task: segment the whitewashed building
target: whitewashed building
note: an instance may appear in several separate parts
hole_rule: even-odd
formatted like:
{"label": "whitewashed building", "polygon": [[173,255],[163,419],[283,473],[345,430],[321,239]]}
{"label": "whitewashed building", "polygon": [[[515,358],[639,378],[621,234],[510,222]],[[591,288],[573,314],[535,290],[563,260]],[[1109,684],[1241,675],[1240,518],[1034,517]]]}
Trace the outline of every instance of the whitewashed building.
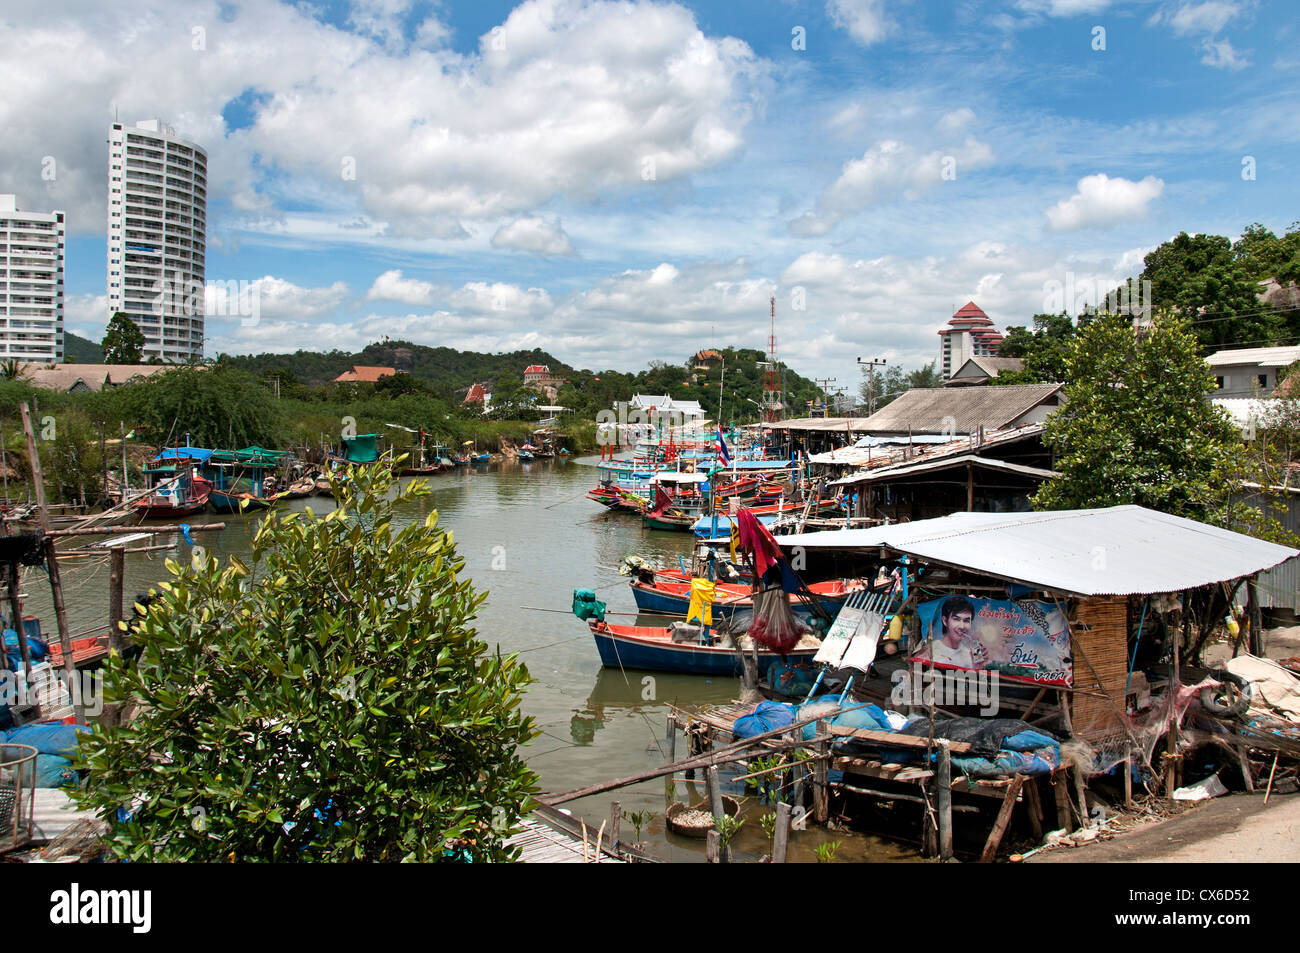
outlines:
{"label": "whitewashed building", "polygon": [[178,137],[171,127],[154,118],[130,126],[115,122],[110,128],[108,217],[107,286],[108,317],[121,310],[139,326],[145,338],[143,358],[159,357],[171,363],[203,358],[205,305],[204,300],[206,236],[207,154],[200,146]]}
{"label": "whitewashed building", "polygon": [[24,362],[58,363],[62,361],[64,345],[63,312],[64,303],[65,217],[63,211],[35,212],[20,210],[15,194],[0,195],[0,360],[13,359]]}

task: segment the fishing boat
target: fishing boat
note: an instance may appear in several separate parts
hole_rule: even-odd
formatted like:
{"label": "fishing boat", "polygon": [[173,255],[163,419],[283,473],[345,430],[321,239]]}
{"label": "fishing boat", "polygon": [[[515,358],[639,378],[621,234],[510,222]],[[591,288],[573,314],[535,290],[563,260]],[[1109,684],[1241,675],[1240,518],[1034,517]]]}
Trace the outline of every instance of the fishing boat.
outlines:
{"label": "fishing boat", "polygon": [[142,519],[174,519],[190,517],[206,510],[213,484],[197,470],[207,462],[213,451],[194,447],[167,448],[156,456],[144,474],[150,485],[146,494],[133,502],[132,506]]}
{"label": "fishing boat", "polygon": [[[674,628],[615,625],[593,619],[588,622],[602,662],[605,666],[716,676],[730,676],[741,674],[742,664],[735,648],[714,636],[707,644],[693,641],[674,641]],[[760,647],[756,650],[759,674],[765,674],[769,666],[782,658],[778,653]],[[807,648],[796,648],[785,657],[791,661],[810,661],[819,649],[817,645]]]}
{"label": "fishing boat", "polygon": [[[688,612],[690,600],[690,580],[677,581],[658,577],[651,582],[633,577],[630,584],[637,607],[644,612],[664,613],[683,616]],[[812,584],[808,588],[823,610],[833,617],[852,593],[862,590],[867,585],[860,579],[836,579]],[[717,582],[715,586],[716,598],[712,610],[714,615],[729,618],[738,610],[751,610],[753,606],[751,587],[742,583]],[[797,615],[809,616],[812,611],[804,601],[791,597],[791,609]]]}
{"label": "fishing boat", "polygon": [[256,446],[234,451],[213,451],[203,465],[203,474],[212,484],[210,500],[215,511],[225,513],[235,513],[265,510],[279,502],[282,497],[274,491],[276,482],[271,473],[279,467],[287,454],[282,451],[275,451]]}
{"label": "fishing boat", "polygon": [[234,513],[267,510],[281,501],[280,495],[270,496],[258,496],[247,490],[212,488],[210,495],[210,501],[215,512]]}
{"label": "fishing boat", "polygon": [[283,499],[292,499],[303,498],[312,495],[315,491],[315,480],[311,477],[303,477],[290,483],[288,487],[279,494]]}
{"label": "fishing boat", "polygon": [[321,496],[332,496],[333,493],[329,477],[322,474],[316,477],[314,481],[314,490],[316,495]]}

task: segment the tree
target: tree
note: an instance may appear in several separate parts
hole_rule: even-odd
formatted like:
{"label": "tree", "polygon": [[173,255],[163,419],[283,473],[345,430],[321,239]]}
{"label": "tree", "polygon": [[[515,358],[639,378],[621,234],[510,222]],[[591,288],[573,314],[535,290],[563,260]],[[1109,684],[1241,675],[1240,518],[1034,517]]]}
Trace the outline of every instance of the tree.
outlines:
{"label": "tree", "polygon": [[114,314],[107,325],[106,332],[101,344],[105,364],[141,364],[145,338],[139,327],[126,313],[119,311]]}
{"label": "tree", "polygon": [[1206,399],[1217,388],[1194,335],[1177,319],[1159,318],[1151,331],[1139,335],[1126,316],[1101,316],[1082,329],[1065,353],[1065,405],[1047,419],[1043,441],[1055,452],[1055,467],[1062,477],[1045,481],[1032,500],[1035,509],[1067,509],[1133,504],[1229,527],[1240,514],[1231,506],[1240,455],[1240,439],[1225,413]]}
{"label": "tree", "polygon": [[1235,257],[1233,243],[1224,236],[1182,233],[1159,246],[1144,259],[1145,268],[1140,278],[1151,282],[1151,301],[1155,308],[1171,311],[1191,324],[1203,348],[1221,348],[1229,346],[1264,346],[1277,341],[1283,333],[1284,323],[1279,315],[1259,300],[1260,280],[1252,271],[1273,259],[1267,235],[1254,231],[1252,226],[1240,242],[1239,256]]}
{"label": "tree", "polygon": [[449,533],[437,527],[437,513],[398,529],[397,507],[429,496],[421,480],[400,487],[388,467],[355,468],[334,485],[340,508],[319,519],[309,512],[269,515],[255,534],[251,566],[232,556],[224,570],[208,555],[183,566],[168,562],[172,577],[136,625],[132,640],[142,651],[133,665],[114,652],[107,663],[107,697],[142,706],[127,726],[99,726],[80,744],[89,779],[76,798],[108,822],[107,845],[117,857],[134,861],[413,861],[513,859],[506,842],[537,781],[518,753],[534,733],[532,720],[519,712],[520,693],[531,680],[518,658],[491,653],[469,624],[486,596],[474,593]]}
{"label": "tree", "polygon": [[1024,368],[1019,371],[1003,371],[988,383],[995,385],[1060,382],[1065,380],[1065,355],[1077,331],[1077,326],[1066,311],[1059,314],[1035,314],[1032,319],[1032,331],[1022,326],[1011,326],[999,346],[999,357],[1021,358]]}
{"label": "tree", "polygon": [[891,365],[882,373],[875,376],[874,381],[869,381],[868,377],[869,369],[864,369],[860,395],[864,404],[869,404],[874,396],[875,409],[879,410],[912,388],[926,388],[942,386],[942,382],[933,360],[930,364],[905,372],[900,365]]}
{"label": "tree", "polygon": [[214,365],[202,368],[178,367],[126,385],[118,393],[123,419],[129,419],[146,430],[151,438],[161,443],[177,443],[187,432],[195,446],[234,448],[251,445],[276,446],[284,439],[287,415],[266,384],[241,370]]}

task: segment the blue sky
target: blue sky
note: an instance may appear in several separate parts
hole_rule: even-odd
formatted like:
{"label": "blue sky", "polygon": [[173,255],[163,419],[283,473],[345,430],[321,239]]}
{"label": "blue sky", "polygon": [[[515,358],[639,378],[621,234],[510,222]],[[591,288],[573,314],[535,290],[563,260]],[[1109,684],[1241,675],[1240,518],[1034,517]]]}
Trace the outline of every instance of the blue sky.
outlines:
{"label": "blue sky", "polygon": [[[384,335],[489,352],[541,346],[575,367],[639,369],[652,360],[680,361],[708,343],[765,346],[768,295],[776,295],[781,356],[801,372],[856,387],[859,354],[914,367],[935,358],[938,327],[972,298],[1004,329],[1042,310],[1053,283],[1102,289],[1141,270],[1142,255],[1181,230],[1235,234],[1255,220],[1282,232],[1295,220],[1300,56],[1293,6],[1245,0],[1006,0],[984,4],[867,0],[670,4],[533,0],[524,4],[381,1],[284,4],[268,0],[98,3],[70,0],[2,14],[9,74],[0,113],[0,191],[16,192],[23,207],[68,212],[67,327],[96,339],[103,333],[107,124],[159,116],[210,152],[209,281],[246,282],[258,292],[258,321],[220,313],[209,316],[207,353],[359,347]],[[43,157],[55,157],[59,175],[42,178]]]}

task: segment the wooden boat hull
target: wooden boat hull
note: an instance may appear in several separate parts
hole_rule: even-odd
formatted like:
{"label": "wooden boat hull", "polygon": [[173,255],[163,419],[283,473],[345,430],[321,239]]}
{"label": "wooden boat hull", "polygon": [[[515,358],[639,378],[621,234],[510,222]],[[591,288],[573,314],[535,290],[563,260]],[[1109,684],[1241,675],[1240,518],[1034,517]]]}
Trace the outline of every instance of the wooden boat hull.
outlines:
{"label": "wooden boat hull", "polygon": [[[690,602],[689,581],[679,582],[657,581],[653,585],[634,580],[631,585],[635,602],[639,610],[646,612],[664,613],[685,616],[688,611]],[[730,619],[736,610],[749,611],[754,607],[748,587],[719,584],[717,598],[712,607],[712,614]],[[812,590],[822,608],[834,618],[852,590],[818,592],[816,588],[825,584],[813,584]],[[796,615],[807,616],[812,612],[802,600],[792,599],[791,608]]]}
{"label": "wooden boat hull", "polygon": [[267,510],[277,503],[279,499],[264,497],[255,497],[247,493],[231,493],[215,489],[210,493],[209,501],[215,511],[225,513],[235,513]]}
{"label": "wooden boat hull", "polygon": [[685,532],[690,533],[693,525],[699,519],[698,515],[677,515],[666,513],[654,516],[647,512],[643,514],[644,524],[651,529]]}
{"label": "wooden boat hull", "polygon": [[[671,642],[670,630],[651,627],[619,626],[592,620],[589,624],[603,665],[613,667],[716,676],[740,676],[742,665],[733,648]],[[760,648],[757,653],[759,673],[765,674],[770,665],[782,657],[776,653]],[[818,650],[811,649],[793,651],[786,657],[792,660],[811,660]]]}

